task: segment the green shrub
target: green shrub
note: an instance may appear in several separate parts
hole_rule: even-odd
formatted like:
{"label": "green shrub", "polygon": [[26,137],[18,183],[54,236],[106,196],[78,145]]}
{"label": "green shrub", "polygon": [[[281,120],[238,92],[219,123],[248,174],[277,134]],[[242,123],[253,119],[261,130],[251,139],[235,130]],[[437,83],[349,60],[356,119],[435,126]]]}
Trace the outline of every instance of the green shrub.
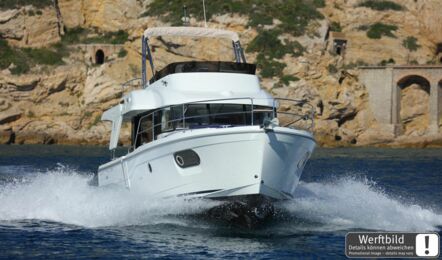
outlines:
{"label": "green shrub", "polygon": [[364,61],[360,59],[359,59],[355,62],[351,62],[347,64],[346,63],[343,67],[343,69],[353,69],[357,67],[364,66],[368,66],[369,64]]}
{"label": "green shrub", "polygon": [[272,25],[273,23],[273,17],[270,16],[266,14],[258,13],[254,13],[250,14],[250,19],[248,25],[254,27],[265,25]]}
{"label": "green shrub", "polygon": [[337,22],[333,21],[330,25],[330,30],[336,32],[341,32],[342,30],[342,28],[339,22]]}
{"label": "green shrub", "polygon": [[84,39],[80,42],[87,44],[97,43],[110,44],[124,44],[128,39],[128,34],[127,32],[123,30],[118,30],[120,31],[112,32],[107,32],[99,36]]}
{"label": "green shrub", "polygon": [[[104,33],[91,31],[80,27],[73,28],[66,28],[65,33],[62,38],[62,42],[65,44],[81,44],[79,43],[88,44],[98,43],[107,44],[124,44],[128,39],[128,34],[125,30],[121,30],[114,32],[106,32]],[[96,33],[100,35],[88,38],[89,33]]]}
{"label": "green shrub", "polygon": [[296,57],[302,56],[305,51],[304,45],[303,47],[298,41],[291,42],[285,41],[285,43],[287,47],[288,52],[286,53],[289,53]]}
{"label": "green shrub", "polygon": [[435,65],[436,63],[436,61],[434,60],[429,60],[425,63],[428,65]]}
{"label": "green shrub", "polygon": [[67,102],[63,102],[62,101],[58,102],[59,105],[63,107],[69,107],[69,103]]}
{"label": "green shrub", "polygon": [[391,10],[399,11],[404,9],[402,6],[394,2],[390,1],[385,1],[387,0],[382,1],[376,0],[367,0],[358,5],[361,7],[366,7],[371,8],[371,9],[380,11]]}
{"label": "green shrub", "polygon": [[362,31],[366,31],[370,29],[370,25],[360,25],[358,28],[358,30]]}
{"label": "green shrub", "polygon": [[61,39],[64,44],[74,44],[79,43],[82,38],[85,37],[86,37],[87,33],[86,29],[79,27],[75,27],[73,28],[66,28],[64,34]]}
{"label": "green shrub", "polygon": [[379,64],[380,66],[384,66],[388,65],[395,64],[395,60],[392,58],[391,58],[387,60],[382,60]]}
{"label": "green shrub", "polygon": [[128,39],[128,33],[124,30],[119,30],[115,32],[108,32],[104,34],[102,38],[104,43],[117,44],[124,44]]}
{"label": "green shrub", "polygon": [[[273,18],[280,20],[282,24],[276,26],[283,31],[298,36],[303,34],[307,25],[309,24],[310,20],[323,18],[322,14],[315,8],[326,6],[324,0],[302,0],[280,1],[254,0],[239,1],[235,0],[212,0],[206,2],[206,15],[209,20],[214,14],[237,13],[243,15],[249,15],[249,26],[268,25],[273,23]],[[162,1],[164,0],[154,0],[148,5],[148,10],[140,16],[150,15],[155,16],[160,16],[163,21],[171,23],[173,25],[182,25],[181,19],[183,15],[183,5],[186,4],[189,15],[193,16],[200,21],[204,19],[203,10],[201,1],[189,1],[185,2],[178,0]]]}
{"label": "green shrub", "polygon": [[29,110],[27,114],[27,117],[30,118],[34,118],[35,116],[34,112],[30,110]]}
{"label": "green shrub", "polygon": [[283,45],[282,43],[278,38],[279,32],[274,30],[270,31],[264,30],[266,31],[260,31],[258,35],[251,41],[246,49],[247,52],[258,52],[269,56],[272,58],[282,58],[287,52],[287,46]]}
{"label": "green shrub", "polygon": [[57,48],[53,50],[45,48],[38,49],[32,48],[14,48],[8,45],[7,41],[0,39],[0,69],[4,69],[8,68],[12,63],[15,66],[11,69],[11,73],[15,75],[26,73],[30,70],[31,67],[37,64],[50,65],[60,65],[64,63],[62,59],[64,54],[63,52],[59,52]]}
{"label": "green shrub", "polygon": [[289,33],[295,36],[300,36],[304,34],[307,27],[311,20],[322,19],[323,15],[318,11],[314,5],[308,4],[308,1],[296,0],[298,1],[282,1],[272,5],[273,9],[273,12],[269,12],[271,16],[276,18],[282,22],[278,27],[284,32]]}
{"label": "green shrub", "polygon": [[83,115],[83,118],[89,118],[94,114],[90,111],[85,111]]}
{"label": "green shrub", "polygon": [[264,55],[265,54],[259,53],[257,59],[257,65],[258,67],[261,71],[261,76],[265,78],[270,78],[276,76],[282,76],[282,72],[286,65],[277,61],[276,61],[269,57]]}
{"label": "green shrub", "polygon": [[96,115],[93,121],[89,124],[88,129],[89,129],[98,124],[101,120],[101,115]]}
{"label": "green shrub", "polygon": [[72,28],[67,28],[65,29],[65,33],[62,37],[62,42],[65,44],[75,44],[80,43],[82,39],[86,37],[88,32],[86,29],[79,27],[76,27]]}
{"label": "green shrub", "polygon": [[417,38],[413,37],[414,36],[410,36],[405,39],[404,38],[402,45],[410,51],[412,52],[417,50],[417,49],[421,47],[417,42]]}
{"label": "green shrub", "polygon": [[285,54],[289,54],[293,56],[301,56],[306,49],[298,42],[285,41],[284,44],[279,40],[278,35],[281,33],[277,30],[264,30],[259,32],[258,36],[254,38],[245,51],[252,52],[258,52],[257,61],[258,66],[261,70],[261,76],[266,77],[282,76],[282,71],[286,65],[274,60],[282,58]]}
{"label": "green shrub", "polygon": [[280,80],[283,84],[287,86],[288,85],[289,85],[291,81],[299,81],[300,79],[298,77],[290,75],[283,75],[280,79]]}
{"label": "green shrub", "polygon": [[379,39],[383,37],[381,36],[393,37],[391,38],[396,38],[396,37],[393,33],[394,30],[395,32],[398,28],[398,27],[394,25],[384,24],[379,22],[369,26],[369,28],[366,34],[367,34],[367,37],[373,39]]}
{"label": "green shrub", "polygon": [[322,8],[326,6],[325,1],[326,0],[313,0],[313,4],[315,7]]}
{"label": "green shrub", "polygon": [[126,54],[128,53],[127,50],[126,50],[124,48],[120,49],[120,51],[118,53],[118,57],[121,58],[122,58],[128,55]]}
{"label": "green shrub", "polygon": [[55,51],[45,48],[38,49],[34,48],[27,48],[23,49],[23,51],[26,55],[28,57],[35,63],[37,64],[52,65],[60,65],[64,63],[62,59],[63,55]]}
{"label": "green shrub", "polygon": [[282,58],[286,54],[290,54],[294,56],[301,56],[305,50],[305,49],[299,42],[295,41],[294,42],[288,41],[284,41],[284,45],[278,37],[281,32],[277,30],[261,30],[257,36],[251,41],[246,49],[247,52],[258,52],[267,56],[271,58]]}
{"label": "green shrub", "polygon": [[44,8],[52,5],[52,0],[1,0],[0,3],[0,8],[3,9],[12,9],[17,8],[28,5],[32,5],[37,8]]}
{"label": "green shrub", "polygon": [[28,72],[30,68],[26,57],[23,52],[17,49],[13,48],[11,48],[8,44],[6,40],[0,39],[0,69],[4,69],[8,68],[11,64],[15,64],[13,69],[11,69],[11,73],[16,75]]}

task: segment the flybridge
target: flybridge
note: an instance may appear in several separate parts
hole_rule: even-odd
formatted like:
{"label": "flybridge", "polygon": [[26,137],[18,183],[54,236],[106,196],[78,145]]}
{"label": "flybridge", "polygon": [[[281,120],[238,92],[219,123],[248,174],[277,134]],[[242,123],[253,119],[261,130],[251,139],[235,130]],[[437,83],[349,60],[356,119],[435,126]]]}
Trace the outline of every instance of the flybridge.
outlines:
{"label": "flybridge", "polygon": [[[244,64],[243,69],[238,70],[232,65],[235,68],[229,72],[245,71],[249,72],[247,74],[255,74],[255,69],[254,65],[246,63],[245,55],[240,43],[238,34],[235,32],[219,29],[195,27],[161,27],[159,28],[150,28],[145,31],[142,38],[142,77],[141,79],[143,88],[147,87],[151,82],[147,80],[147,60],[149,60],[154,82],[157,79],[152,55],[149,44],[149,38],[156,36],[173,36],[198,37],[221,38],[226,38],[231,40],[235,57],[236,64]],[[165,67],[168,74],[170,74],[170,68]],[[198,64],[196,63],[192,62],[188,64]],[[220,65],[218,69],[222,69]],[[204,71],[196,71],[198,72],[203,72]],[[197,65],[203,65],[201,63]],[[229,63],[225,63],[226,66]]]}

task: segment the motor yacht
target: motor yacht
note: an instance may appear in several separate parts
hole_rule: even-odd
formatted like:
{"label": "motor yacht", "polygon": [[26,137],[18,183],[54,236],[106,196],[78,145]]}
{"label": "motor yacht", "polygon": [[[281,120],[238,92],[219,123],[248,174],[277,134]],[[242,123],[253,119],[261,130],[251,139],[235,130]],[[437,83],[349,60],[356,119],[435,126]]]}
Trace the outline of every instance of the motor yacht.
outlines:
{"label": "motor yacht", "polygon": [[[116,151],[123,122],[131,123],[131,145],[126,154],[119,157],[113,156],[112,160],[100,166],[95,180],[98,186],[122,186],[128,189],[141,189],[155,197],[185,196],[190,198],[199,197],[240,202],[247,204],[259,205],[263,201],[271,201],[292,199],[305,165],[314,150],[315,142],[312,132],[314,108],[305,100],[273,97],[261,87],[259,78],[256,74],[256,65],[247,63],[237,33],[225,30],[194,27],[162,27],[146,29],[142,37],[142,72],[139,88],[129,92],[122,97],[121,102],[103,113],[102,120],[112,122],[109,150]],[[179,37],[208,37],[231,41],[235,59],[231,61],[189,61],[172,63],[157,71],[154,64],[150,42],[151,38],[160,36]],[[151,78],[147,79],[149,65]]]}

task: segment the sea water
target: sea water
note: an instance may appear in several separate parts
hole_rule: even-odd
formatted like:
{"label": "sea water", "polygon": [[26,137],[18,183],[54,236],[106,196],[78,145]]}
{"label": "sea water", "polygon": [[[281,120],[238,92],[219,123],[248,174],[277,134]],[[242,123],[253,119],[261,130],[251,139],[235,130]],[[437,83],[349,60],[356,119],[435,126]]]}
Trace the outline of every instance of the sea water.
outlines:
{"label": "sea water", "polygon": [[275,216],[270,221],[252,229],[199,217],[208,209],[218,204],[214,201],[174,199],[161,200],[149,198],[146,194],[125,189],[92,187],[88,184],[98,165],[106,162],[109,158],[105,148],[56,146],[0,146],[0,258],[18,257],[25,258],[118,258],[122,257],[143,258],[161,257],[170,258],[249,258],[344,257],[344,235],[350,231],[436,231],[440,233],[442,228],[442,149],[318,149],[307,165],[293,201],[277,203]]}

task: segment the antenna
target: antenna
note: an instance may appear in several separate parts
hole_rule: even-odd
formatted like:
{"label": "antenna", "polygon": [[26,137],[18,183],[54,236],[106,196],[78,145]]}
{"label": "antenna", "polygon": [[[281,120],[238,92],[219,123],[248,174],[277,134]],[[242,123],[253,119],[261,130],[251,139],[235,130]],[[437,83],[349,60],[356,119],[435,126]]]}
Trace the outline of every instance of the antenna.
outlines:
{"label": "antenna", "polygon": [[206,13],[205,4],[205,0],[203,0],[203,8],[204,18],[205,26],[207,29],[207,24]]}

